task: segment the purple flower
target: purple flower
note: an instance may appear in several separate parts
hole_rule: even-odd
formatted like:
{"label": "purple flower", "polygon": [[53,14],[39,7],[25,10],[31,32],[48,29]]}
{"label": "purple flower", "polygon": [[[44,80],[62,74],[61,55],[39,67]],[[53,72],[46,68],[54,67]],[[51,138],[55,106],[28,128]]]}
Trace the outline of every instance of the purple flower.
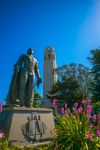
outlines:
{"label": "purple flower", "polygon": [[86,115],[89,120],[91,117],[90,113],[87,113]]}
{"label": "purple flower", "polygon": [[93,121],[96,121],[97,116],[95,115],[94,115],[91,117],[95,120]]}
{"label": "purple flower", "polygon": [[92,110],[92,106],[88,105],[87,104],[87,109],[90,110]]}
{"label": "purple flower", "polygon": [[65,116],[68,117],[68,112],[69,111],[65,110]]}
{"label": "purple flower", "polygon": [[90,99],[88,99],[88,103],[91,103],[92,100]]}
{"label": "purple flower", "polygon": [[53,102],[53,107],[55,108],[57,106],[56,101],[56,99],[54,99]]}
{"label": "purple flower", "polygon": [[82,113],[83,111],[83,107],[80,107],[78,110],[79,113]]}
{"label": "purple flower", "polygon": [[62,113],[66,112],[65,111],[64,107],[61,108]]}
{"label": "purple flower", "polygon": [[66,102],[65,107],[67,110],[67,104]]}
{"label": "purple flower", "polygon": [[92,106],[88,105],[87,106],[87,113],[91,113],[92,109]]}
{"label": "purple flower", "polygon": [[75,104],[74,102],[74,109],[77,109],[78,105],[77,101]]}
{"label": "purple flower", "polygon": [[84,98],[82,101],[82,104],[86,104],[86,100]]}
{"label": "purple flower", "polygon": [[3,134],[0,130],[0,139],[2,139],[3,135]]}
{"label": "purple flower", "polygon": [[91,122],[89,126],[91,129],[93,126],[93,124]]}
{"label": "purple flower", "polygon": [[93,138],[91,133],[88,134],[88,139],[91,140],[93,139],[91,138]]}

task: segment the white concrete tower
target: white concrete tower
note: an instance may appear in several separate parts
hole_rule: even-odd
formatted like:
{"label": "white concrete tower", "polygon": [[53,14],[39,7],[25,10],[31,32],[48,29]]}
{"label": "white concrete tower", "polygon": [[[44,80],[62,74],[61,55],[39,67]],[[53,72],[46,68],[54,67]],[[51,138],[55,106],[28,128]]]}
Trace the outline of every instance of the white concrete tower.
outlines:
{"label": "white concrete tower", "polygon": [[52,85],[56,82],[57,82],[57,74],[55,73],[53,73],[53,69],[57,68],[56,63],[56,56],[54,50],[55,49],[51,47],[47,47],[46,49],[45,47],[44,56],[44,67],[43,71],[44,69],[43,78],[43,99],[45,100],[48,98],[46,96]]}

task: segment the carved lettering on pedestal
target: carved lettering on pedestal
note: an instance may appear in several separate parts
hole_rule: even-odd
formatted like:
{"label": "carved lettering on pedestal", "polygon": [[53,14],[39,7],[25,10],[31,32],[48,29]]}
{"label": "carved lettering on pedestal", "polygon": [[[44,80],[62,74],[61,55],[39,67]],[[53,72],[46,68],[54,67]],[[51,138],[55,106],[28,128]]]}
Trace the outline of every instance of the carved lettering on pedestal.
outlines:
{"label": "carved lettering on pedestal", "polygon": [[26,125],[22,126],[22,130],[24,135],[28,137],[32,140],[41,140],[43,135],[46,131],[46,126],[41,119],[41,116],[36,113],[32,113],[30,114],[32,115],[27,117],[28,121]]}

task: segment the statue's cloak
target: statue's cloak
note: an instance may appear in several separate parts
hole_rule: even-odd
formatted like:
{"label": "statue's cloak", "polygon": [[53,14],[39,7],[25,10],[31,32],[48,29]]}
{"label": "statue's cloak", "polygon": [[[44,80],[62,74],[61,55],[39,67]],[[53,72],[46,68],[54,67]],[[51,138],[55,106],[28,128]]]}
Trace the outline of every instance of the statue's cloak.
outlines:
{"label": "statue's cloak", "polygon": [[19,85],[20,79],[21,69],[18,71],[14,70],[16,71],[14,71],[10,85],[8,94],[7,99],[7,103],[10,104],[15,104],[18,102],[16,100],[20,99],[19,98],[19,93],[18,95],[19,91]]}
{"label": "statue's cloak", "polygon": [[[25,66],[25,64],[26,60],[28,64],[29,62],[29,66],[31,61],[29,56],[27,55],[21,55],[17,62],[14,66],[14,71],[11,82],[9,89],[8,95],[7,98],[7,103],[10,104],[20,104],[20,100],[21,102],[20,98],[19,94],[20,94],[19,92],[21,89],[20,90],[21,86],[21,80],[22,80],[21,78],[23,74],[23,62]],[[29,100],[34,98],[34,94],[32,93],[31,97],[29,94],[30,86],[30,78],[29,77],[25,86],[24,93],[25,91],[24,98],[25,103],[27,103]],[[31,80],[32,80],[31,82],[34,83],[33,79],[34,77],[34,75],[35,73],[38,78],[37,83],[37,87],[41,82],[41,80],[39,76],[40,76],[39,74],[37,61],[34,58],[32,62],[33,63],[34,61],[34,71],[32,73],[34,72],[33,76]],[[29,67],[25,68],[28,69],[28,68]]]}

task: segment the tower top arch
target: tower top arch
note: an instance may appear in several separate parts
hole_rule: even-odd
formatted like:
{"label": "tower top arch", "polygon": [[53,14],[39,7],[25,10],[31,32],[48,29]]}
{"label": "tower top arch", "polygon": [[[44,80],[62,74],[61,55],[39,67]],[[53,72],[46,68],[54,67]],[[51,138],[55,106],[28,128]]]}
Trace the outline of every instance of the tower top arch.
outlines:
{"label": "tower top arch", "polygon": [[51,46],[49,46],[45,48],[45,51],[54,51],[54,48]]}

